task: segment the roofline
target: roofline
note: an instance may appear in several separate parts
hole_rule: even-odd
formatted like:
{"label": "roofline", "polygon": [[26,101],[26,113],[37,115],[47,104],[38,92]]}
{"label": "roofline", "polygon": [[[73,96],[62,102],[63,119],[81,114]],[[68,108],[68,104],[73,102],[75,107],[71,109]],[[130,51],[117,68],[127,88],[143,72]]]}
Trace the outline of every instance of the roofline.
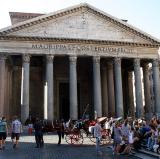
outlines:
{"label": "roofline", "polygon": [[17,31],[24,28],[24,27],[28,27],[34,25],[38,23],[43,23],[41,22],[47,21],[51,19],[56,18],[60,16],[64,16],[66,13],[68,14],[74,11],[77,11],[83,8],[89,10],[102,16],[108,19],[113,23],[121,27],[125,27],[126,30],[133,31],[131,32],[141,37],[142,38],[146,39],[152,42],[153,43],[160,43],[160,40],[141,30],[113,16],[92,6],[90,4],[84,3],[80,3],[80,4],[65,8],[66,9],[59,10],[51,13],[36,17],[37,18],[30,19],[23,22],[20,22],[8,27],[0,29],[0,35],[5,35],[8,33],[15,31]]}

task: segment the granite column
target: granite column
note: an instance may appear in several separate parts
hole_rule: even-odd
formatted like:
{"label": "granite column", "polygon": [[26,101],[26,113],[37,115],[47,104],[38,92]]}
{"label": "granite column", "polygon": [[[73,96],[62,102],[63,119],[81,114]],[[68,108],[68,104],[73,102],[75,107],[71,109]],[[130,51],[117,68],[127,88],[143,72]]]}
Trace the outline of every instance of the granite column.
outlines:
{"label": "granite column", "polygon": [[54,77],[53,64],[54,56],[52,55],[47,55],[46,58],[46,73],[47,89],[47,119],[53,121],[54,119],[54,95],[53,91],[54,89]]}
{"label": "granite column", "polygon": [[101,117],[102,115],[102,104],[101,89],[101,82],[100,67],[100,58],[99,56],[95,56],[94,58],[93,56],[93,90],[94,106],[94,110],[97,116],[97,117]]}
{"label": "granite column", "polygon": [[116,102],[116,106],[115,104],[116,110],[116,116],[118,117],[122,117],[124,116],[123,109],[123,97],[122,84],[122,80],[121,65],[121,60],[120,58],[116,58],[114,59],[114,63],[115,79],[115,86]]}
{"label": "granite column", "polygon": [[136,118],[138,118],[142,117],[143,113],[143,109],[142,94],[142,87],[141,76],[140,63],[140,59],[134,59],[134,66],[135,82],[135,88],[136,104]]}
{"label": "granite column", "polygon": [[23,63],[22,66],[23,64],[22,69],[22,76],[21,91],[22,91],[21,94],[22,94],[21,97],[21,119],[22,123],[26,123],[25,122],[29,117],[29,84],[30,68],[30,55],[26,54],[22,56]]}
{"label": "granite column", "polygon": [[75,56],[70,56],[69,59],[69,91],[70,95],[69,93],[70,97],[69,95],[70,105],[70,118],[74,120],[77,120],[78,118],[78,108],[77,93],[77,57]]}

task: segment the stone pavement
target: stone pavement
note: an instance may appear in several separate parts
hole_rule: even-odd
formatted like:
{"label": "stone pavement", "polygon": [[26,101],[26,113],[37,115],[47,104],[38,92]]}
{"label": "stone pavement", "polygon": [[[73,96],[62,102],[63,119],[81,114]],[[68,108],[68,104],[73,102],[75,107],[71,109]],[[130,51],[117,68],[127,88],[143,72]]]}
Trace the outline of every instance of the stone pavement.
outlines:
{"label": "stone pavement", "polygon": [[19,145],[19,148],[13,150],[10,138],[7,138],[7,142],[5,151],[0,151],[0,159],[107,159],[105,158],[110,159],[114,158],[119,159],[129,159],[127,158],[134,159],[139,159],[138,157],[134,156],[121,156],[123,155],[117,156],[113,156],[112,154],[112,150],[106,146],[102,146],[103,155],[101,156],[97,156],[96,153],[95,149],[95,145],[88,140],[86,139],[84,140],[84,144],[80,146],[75,146],[69,145],[64,141],[66,140],[62,140],[62,144],[59,146],[56,144],[58,139],[57,135],[45,135],[44,138],[45,145],[44,148],[35,148],[35,143],[34,136],[25,136],[21,137]]}

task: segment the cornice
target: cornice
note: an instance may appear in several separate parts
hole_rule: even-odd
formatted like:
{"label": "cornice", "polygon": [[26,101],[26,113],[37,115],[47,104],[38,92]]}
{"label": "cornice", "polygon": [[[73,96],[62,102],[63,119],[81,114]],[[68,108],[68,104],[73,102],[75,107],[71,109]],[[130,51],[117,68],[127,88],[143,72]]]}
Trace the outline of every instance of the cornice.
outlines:
{"label": "cornice", "polygon": [[96,44],[105,45],[109,45],[124,46],[124,45],[128,46],[143,47],[147,47],[156,48],[160,47],[160,43],[158,44],[141,43],[126,42],[120,41],[112,41],[91,39],[82,39],[66,38],[57,38],[41,37],[31,37],[23,36],[25,37],[19,36],[1,36],[0,34],[0,42],[2,39],[2,41],[6,40],[7,42],[7,40],[22,41],[33,41],[37,42],[37,41],[41,42],[45,41],[46,42],[65,42],[74,43],[91,44]]}
{"label": "cornice", "polygon": [[64,16],[78,11],[87,11],[99,16],[115,24],[120,27],[125,29],[125,30],[129,31],[134,34],[142,38],[151,42],[152,43],[160,44],[160,43],[159,39],[157,39],[148,34],[144,32],[139,29],[132,26],[127,23],[104,12],[86,3],[84,3],[71,7],[48,14],[44,15],[28,20],[27,20],[23,22],[18,23],[14,25],[0,30],[0,35],[5,35],[12,32],[17,31],[21,29],[23,29],[27,27],[41,23],[49,20],[52,19]]}

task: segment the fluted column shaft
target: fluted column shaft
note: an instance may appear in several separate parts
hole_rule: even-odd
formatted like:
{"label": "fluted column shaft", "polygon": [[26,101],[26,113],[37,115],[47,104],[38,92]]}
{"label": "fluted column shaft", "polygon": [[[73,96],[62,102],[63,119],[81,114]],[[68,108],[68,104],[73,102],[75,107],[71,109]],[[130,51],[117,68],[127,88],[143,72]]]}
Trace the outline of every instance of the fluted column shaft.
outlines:
{"label": "fluted column shaft", "polygon": [[134,59],[134,66],[135,82],[135,86],[136,102],[136,117],[138,118],[142,117],[143,109],[142,94],[142,87],[141,78],[140,63],[140,59]]}
{"label": "fluted column shaft", "polygon": [[70,103],[70,117],[75,120],[78,119],[78,107],[77,92],[77,57],[75,56],[70,56],[69,59],[69,89],[70,97],[69,95]]}
{"label": "fluted column shaft", "polygon": [[53,64],[54,56],[52,55],[47,55],[46,58],[47,61],[46,66],[46,73],[47,89],[47,117],[49,120],[53,120],[54,118],[54,92],[53,94],[54,87],[54,83],[53,79],[54,75],[53,68]]}
{"label": "fluted column shaft", "polygon": [[124,116],[123,109],[123,97],[122,84],[122,80],[121,65],[121,60],[120,58],[116,58],[114,59],[114,63],[115,79],[115,86],[116,102],[116,116],[118,117],[122,117]]}
{"label": "fluted column shaft", "polygon": [[144,90],[145,104],[145,113],[146,119],[149,119],[150,120],[152,116],[151,101],[150,87],[149,72],[149,68],[148,64],[143,64],[143,76]]}
{"label": "fluted column shaft", "polygon": [[3,116],[4,114],[4,103],[5,95],[4,97],[5,93],[5,70],[6,70],[5,66],[6,56],[4,55],[0,55],[0,116]]}
{"label": "fluted column shaft", "polygon": [[22,66],[22,82],[21,86],[22,84],[21,92],[22,90],[21,95],[22,93],[21,99],[22,97],[21,102],[22,102],[21,105],[21,119],[22,123],[26,123],[25,122],[29,116],[29,84],[30,68],[30,55],[26,54],[22,56],[23,63]]}
{"label": "fluted column shaft", "polygon": [[94,111],[96,111],[98,117],[102,116],[102,104],[101,89],[101,82],[100,67],[100,57],[93,57],[93,94],[94,98],[93,96],[94,100]]}
{"label": "fluted column shaft", "polygon": [[159,63],[158,59],[154,59],[152,64],[153,74],[153,88],[154,92],[155,106],[155,113],[160,119],[160,100],[159,102],[160,95],[160,84],[159,69]]}
{"label": "fluted column shaft", "polygon": [[107,78],[107,68],[104,66],[102,69],[102,108],[103,112],[102,115],[104,116],[108,116],[108,93]]}

